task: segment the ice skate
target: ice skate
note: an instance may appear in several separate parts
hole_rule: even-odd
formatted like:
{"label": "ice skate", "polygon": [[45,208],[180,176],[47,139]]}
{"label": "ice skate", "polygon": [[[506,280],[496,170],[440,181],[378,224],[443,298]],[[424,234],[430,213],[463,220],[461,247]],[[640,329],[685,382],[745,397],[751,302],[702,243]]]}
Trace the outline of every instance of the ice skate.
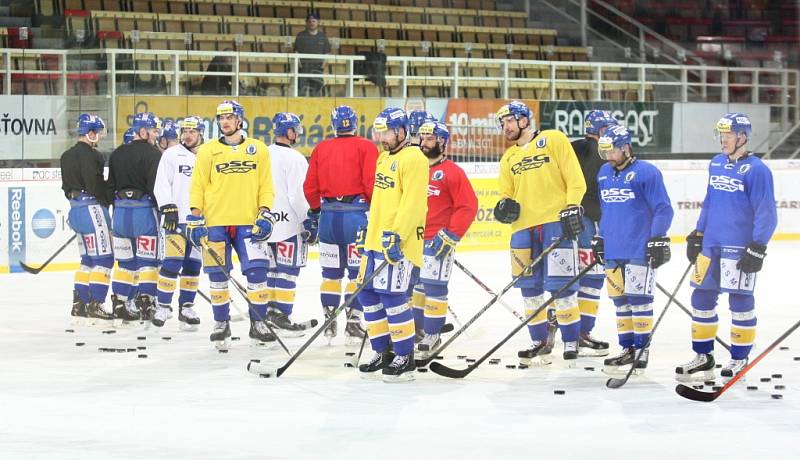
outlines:
{"label": "ice skate", "polygon": [[215,347],[219,350],[228,350],[230,347],[230,341],[231,333],[229,321],[216,321],[210,337],[211,342],[213,342]]}
{"label": "ice skate", "polygon": [[156,309],[156,305],[154,297],[150,295],[144,294],[139,294],[135,297],[134,302],[141,313],[141,320],[148,324],[153,319]]}
{"label": "ice skate", "polygon": [[86,307],[87,320],[92,325],[103,327],[109,326],[113,324],[114,317],[113,313],[105,310],[103,303],[94,300],[88,303]]}
{"label": "ice skate", "polygon": [[73,292],[73,302],[71,312],[71,324],[78,326],[79,325],[83,325],[86,323],[87,313],[87,307],[86,303],[81,300],[76,289]]}
{"label": "ice skate", "polygon": [[[331,345],[332,341],[337,335],[337,320],[334,318],[330,323],[324,330],[324,335],[328,340],[328,345]],[[323,307],[325,318],[326,323],[330,320],[334,313],[336,307],[328,307]]]}
{"label": "ice skate", "polygon": [[200,323],[200,319],[196,312],[193,309],[193,304],[189,303],[185,303],[179,307],[179,329],[185,331],[194,331],[198,330],[198,326]]}
{"label": "ice skate", "polygon": [[166,321],[172,317],[172,308],[166,305],[158,304],[153,315],[152,320],[152,324],[157,327],[163,327]]}
{"label": "ice skate", "polygon": [[545,342],[544,348],[541,354],[545,354],[546,355],[551,353],[555,344],[555,340],[556,334],[558,330],[558,325],[554,310],[549,309],[547,315],[548,316],[547,323],[547,338]]}
{"label": "ice skate", "polygon": [[697,353],[692,361],[683,365],[676,367],[675,372],[676,380],[681,382],[704,381],[713,381],[715,378],[715,362],[713,354]]}
{"label": "ice skate", "polygon": [[621,351],[618,355],[605,359],[604,364],[603,372],[610,375],[615,375],[626,374],[628,370],[628,366],[632,365],[634,360],[635,348],[631,346],[632,347],[623,347]]}
{"label": "ice skate", "polygon": [[634,370],[633,375],[640,375],[644,374],[648,364],[649,360],[649,348],[646,348],[643,350],[636,349],[635,353],[635,357],[638,356],[638,359],[635,359]]}
{"label": "ice skate", "polygon": [[[747,366],[748,362],[748,357],[743,359],[732,359],[721,369],[720,374],[724,379],[730,379],[737,375],[743,368]],[[744,376],[741,380],[745,380]]]}
{"label": "ice skate", "polygon": [[361,320],[362,312],[354,309],[351,309],[349,313],[344,332],[345,336],[345,342],[346,346],[360,346],[366,334],[366,330],[363,328]]}
{"label": "ice skate", "polygon": [[546,342],[538,341],[534,341],[530,348],[518,352],[519,362],[521,366],[543,366],[551,364],[552,360],[550,356],[550,352],[546,348]]}
{"label": "ice skate", "polygon": [[292,322],[288,315],[277,308],[273,307],[270,307],[267,312],[267,316],[266,320],[280,337],[303,337],[305,328],[299,324]]}
{"label": "ice skate", "polygon": [[270,332],[265,322],[251,319],[251,324],[249,332],[249,336],[251,339],[251,345],[255,347],[261,347],[272,348],[277,340],[276,336]]}
{"label": "ice skate", "polygon": [[569,368],[574,368],[578,357],[578,344],[577,340],[572,342],[564,342],[563,358],[565,362]]}
{"label": "ice skate", "polygon": [[389,365],[382,369],[383,381],[387,383],[394,383],[407,382],[415,380],[415,372],[416,366],[413,353],[406,355],[396,355]]}
{"label": "ice skate", "polygon": [[381,371],[392,362],[395,356],[391,351],[386,351],[384,352],[376,352],[372,358],[368,363],[359,365],[359,370],[361,378],[366,379],[375,379],[380,378],[382,374],[377,371]]}
{"label": "ice skate", "polygon": [[418,353],[417,354],[417,359],[421,360],[425,360],[429,358],[434,350],[436,350],[442,343],[441,339],[440,334],[426,334],[422,340],[417,346]]}
{"label": "ice skate", "polygon": [[114,295],[111,296],[114,315],[114,327],[117,328],[128,326],[130,326],[132,322],[139,321],[140,317],[140,313],[134,302],[131,300],[123,300]]}
{"label": "ice skate", "polygon": [[591,336],[589,332],[580,334],[578,344],[578,356],[584,357],[587,356],[607,356],[609,353],[609,344],[605,342],[596,339]]}

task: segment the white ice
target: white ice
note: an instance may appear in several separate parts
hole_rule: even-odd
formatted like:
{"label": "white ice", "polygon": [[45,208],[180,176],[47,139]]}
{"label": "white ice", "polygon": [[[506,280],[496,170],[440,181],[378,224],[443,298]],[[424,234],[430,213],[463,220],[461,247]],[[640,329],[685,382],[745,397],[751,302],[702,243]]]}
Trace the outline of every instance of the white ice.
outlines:
{"label": "white ice", "polygon": [[[280,366],[287,357],[282,350],[263,351],[249,348],[246,322],[232,322],[233,334],[242,338],[228,354],[219,354],[208,341],[212,309],[200,299],[197,306],[203,322],[198,333],[178,332],[176,317],[160,330],[123,330],[108,336],[93,328],[77,328],[68,334],[72,275],[66,272],[0,275],[0,363],[0,458],[467,458],[725,458],[793,458],[800,431],[800,360],[800,332],[783,342],[789,351],[775,350],[748,374],[747,383],[738,384],[713,404],[685,400],[674,392],[673,367],[692,358],[689,317],[673,304],[655,333],[649,370],[618,390],[606,389],[601,358],[581,358],[577,369],[566,369],[557,347],[554,364],[546,368],[506,369],[505,364],[516,364],[516,351],[530,344],[524,329],[495,354],[501,365],[484,364],[463,380],[450,380],[428,372],[407,385],[361,380],[354,369],[344,368],[345,352],[358,351],[344,346],[341,334],[330,348],[322,336],[280,379],[261,379],[244,370],[251,357]],[[758,337],[754,357],[799,318],[796,267],[800,252],[797,242],[772,242],[757,287]],[[456,355],[480,356],[513,329],[517,320],[497,303],[444,353],[444,364],[460,368],[466,364]],[[498,291],[510,278],[506,252],[468,252],[457,257],[492,288]],[[450,295],[452,308],[463,323],[491,298],[455,268]],[[322,317],[318,302],[319,265],[314,261],[301,273],[294,320]],[[672,291],[686,266],[683,245],[673,245],[673,260],[659,272],[659,284]],[[616,344],[613,307],[604,294],[595,335]],[[97,347],[131,348],[146,344],[148,359],[137,359],[137,353],[101,353]],[[720,301],[720,337],[729,342],[727,297]],[[520,294],[513,289],[503,298],[521,312]],[[690,306],[688,280],[676,298]],[[667,296],[656,296],[656,316],[662,311]],[[781,373],[783,377],[764,384],[759,378]],[[729,355],[718,346],[717,360],[725,363]],[[294,351],[305,338],[286,339]],[[784,394],[782,401],[769,398],[772,393]],[[775,383],[787,386],[785,391],[773,390]],[[746,391],[746,385],[758,385],[758,391]],[[567,390],[564,396],[554,395],[554,389]]]}

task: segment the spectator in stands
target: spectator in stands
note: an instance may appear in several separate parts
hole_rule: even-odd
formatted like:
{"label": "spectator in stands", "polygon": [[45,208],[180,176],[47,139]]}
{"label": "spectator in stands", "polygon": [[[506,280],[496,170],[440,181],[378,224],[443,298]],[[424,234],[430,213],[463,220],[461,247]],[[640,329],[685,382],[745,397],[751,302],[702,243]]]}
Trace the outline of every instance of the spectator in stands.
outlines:
{"label": "spectator in stands", "polygon": [[[317,12],[311,11],[306,18],[306,29],[300,32],[296,37],[294,47],[296,53],[311,54],[328,54],[331,50],[331,46],[324,32],[319,28],[320,22],[320,17]],[[300,78],[298,82],[298,96],[322,96],[322,91],[325,81],[321,78]],[[322,74],[324,67],[324,61],[319,59],[302,59],[299,64],[299,72],[310,74]]]}
{"label": "spectator in stands", "polygon": [[[205,95],[232,95],[232,74],[225,75],[205,75],[201,84],[201,92]],[[219,55],[214,57],[207,68],[207,72],[233,72],[233,62],[230,56]],[[230,48],[226,48],[222,51],[229,52],[233,50]]]}

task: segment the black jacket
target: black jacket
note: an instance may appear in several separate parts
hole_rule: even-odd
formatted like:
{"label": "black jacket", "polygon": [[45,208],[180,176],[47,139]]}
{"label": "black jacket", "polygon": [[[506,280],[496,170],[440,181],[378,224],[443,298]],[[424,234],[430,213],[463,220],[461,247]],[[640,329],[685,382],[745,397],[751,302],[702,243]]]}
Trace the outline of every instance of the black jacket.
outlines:
{"label": "black jacket", "polygon": [[598,145],[596,140],[591,138],[584,138],[572,142],[572,146],[575,151],[583,173],[587,189],[581,204],[584,209],[584,214],[594,222],[598,222],[601,216],[597,182],[597,174],[600,168],[605,162],[600,157],[598,153]]}
{"label": "black jacket", "polygon": [[144,140],[134,140],[133,142],[120,146],[112,152],[109,162],[109,171],[108,186],[109,192],[112,197],[118,192],[124,190],[136,190],[149,195],[155,199],[153,190],[159,161],[162,153],[153,145]]}
{"label": "black jacket", "polygon": [[69,193],[74,191],[79,192],[84,192],[95,197],[100,204],[107,207],[112,202],[108,193],[103,173],[105,161],[102,154],[85,142],[78,142],[62,154],[60,163],[62,182],[62,189],[67,197],[70,198]]}

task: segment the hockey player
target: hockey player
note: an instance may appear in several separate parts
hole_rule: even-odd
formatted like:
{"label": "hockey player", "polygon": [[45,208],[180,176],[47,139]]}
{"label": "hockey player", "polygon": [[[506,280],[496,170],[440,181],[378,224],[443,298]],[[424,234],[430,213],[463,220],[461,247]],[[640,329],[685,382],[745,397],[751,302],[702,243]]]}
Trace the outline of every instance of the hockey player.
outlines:
{"label": "hockey player", "polygon": [[317,236],[304,230],[303,222],[306,218],[309,207],[303,192],[303,185],[309,164],[303,155],[292,147],[304,132],[299,117],[292,113],[282,112],[276,114],[272,120],[274,143],[268,147],[269,152],[275,198],[272,210],[275,221],[275,226],[265,249],[269,250],[274,261],[267,274],[267,281],[273,301],[269,304],[267,319],[277,333],[290,337],[298,337],[303,335],[304,326],[290,321],[294,302],[297,277],[307,261],[308,241]]}
{"label": "hockey player", "polygon": [[[583,268],[593,261],[591,246],[592,237],[596,234],[598,222],[600,221],[600,205],[597,190],[597,174],[604,162],[598,153],[598,140],[610,126],[615,126],[617,122],[608,111],[592,110],[584,117],[585,138],[572,141],[572,146],[577,156],[586,184],[587,190],[581,203],[584,210],[583,222],[584,230],[578,237],[579,255],[579,268]],[[604,356],[608,354],[609,343],[592,338],[591,333],[595,325],[601,291],[605,275],[602,265],[598,264],[588,273],[579,280],[578,303],[581,316],[581,329],[578,343],[580,356]]]}
{"label": "hockey player", "polygon": [[428,209],[424,237],[423,264],[421,268],[420,283],[415,285],[413,300],[415,325],[419,326],[424,324],[424,337],[418,345],[418,350],[422,359],[428,358],[430,352],[441,344],[440,332],[445,322],[448,304],[448,284],[455,255],[455,247],[466,232],[477,214],[478,202],[474,191],[464,171],[457,165],[446,157],[446,150],[450,135],[445,124],[438,122],[426,122],[419,128],[420,148],[428,159],[430,167],[427,205]]}
{"label": "hockey player", "polygon": [[217,107],[216,118],[222,137],[205,143],[198,150],[192,180],[189,205],[192,213],[187,217],[187,234],[194,247],[209,247],[204,252],[204,270],[209,276],[211,297],[215,323],[210,339],[219,348],[227,347],[231,335],[230,324],[228,279],[211,251],[231,270],[232,249],[236,251],[241,265],[241,271],[247,279],[247,296],[251,305],[249,337],[258,345],[277,340],[265,323],[267,304],[271,299],[267,284],[268,254],[259,247],[259,243],[266,241],[272,233],[274,218],[270,211],[274,198],[269,153],[266,145],[259,140],[248,138],[243,135],[244,109],[237,101],[225,100]]}
{"label": "hockey player", "polygon": [[691,279],[693,316],[692,331],[692,347],[696,355],[689,363],[676,367],[676,378],[683,381],[697,379],[709,380],[714,378],[715,361],[713,353],[718,324],[716,305],[720,293],[727,293],[729,305],[732,314],[731,337],[731,359],[720,371],[724,378],[732,378],[745,367],[755,339],[756,320],[754,294],[756,275],[761,269],[766,253],[766,246],[773,234],[777,224],[777,215],[772,174],[764,162],[747,150],[747,144],[753,131],[749,117],[742,113],[728,113],[716,123],[716,132],[722,152],[710,160],[709,179],[702,210],[695,229],[687,237],[687,257],[694,267]]}
{"label": "hockey player", "polygon": [[[532,272],[528,271],[515,285],[521,289],[528,316],[544,303],[544,290],[555,292],[577,274],[577,253],[575,240],[583,231],[581,202],[586,188],[578,161],[566,136],[558,130],[535,131],[534,121],[529,108],[519,101],[513,101],[498,109],[497,117],[506,139],[516,143],[505,152],[500,161],[500,199],[494,208],[494,216],[500,222],[510,224],[513,232],[510,243],[513,275],[517,276],[548,246],[563,236],[561,243]],[[564,291],[555,301],[556,317],[564,344],[563,358],[573,363],[577,358],[580,327],[580,315],[575,288]],[[543,310],[529,322],[529,332],[533,342],[531,347],[518,353],[523,364],[550,364],[550,350],[547,344],[547,312]]]}
{"label": "hockey player", "polygon": [[[356,289],[355,280],[358,274],[359,258],[355,245],[357,231],[367,226],[367,213],[372,195],[375,178],[375,166],[379,151],[372,142],[356,135],[357,115],[351,107],[344,105],[332,109],[331,122],[337,137],[320,142],[313,150],[304,186],[304,192],[310,208],[306,228],[311,234],[318,233],[320,260],[322,279],[319,296],[326,319],[341,302],[341,282],[346,270],[349,280],[345,289],[345,295],[347,300]],[[362,311],[356,298],[347,312],[347,319],[344,331],[346,344],[360,344],[366,332],[361,325]],[[337,335],[337,325],[335,320],[325,332],[326,337],[330,340]]]}
{"label": "hockey player", "polygon": [[178,123],[181,142],[168,148],[163,152],[157,171],[154,188],[155,198],[160,207],[163,236],[163,261],[159,272],[157,296],[158,304],[152,320],[154,326],[161,327],[172,315],[172,300],[174,292],[178,287],[178,277],[180,274],[179,315],[179,327],[184,330],[196,330],[200,320],[193,308],[199,282],[199,276],[202,265],[202,255],[200,250],[189,243],[184,236],[186,232],[186,217],[189,213],[189,195],[196,154],[202,142],[205,126],[201,117],[189,116]]}
{"label": "hockey player", "polygon": [[108,209],[110,203],[103,174],[104,158],[95,148],[106,131],[104,121],[96,115],[85,113],[78,116],[77,125],[78,142],[61,155],[61,165],[62,189],[70,203],[68,222],[70,228],[78,234],[78,246],[81,260],[80,265],[74,276],[73,304],[71,314],[73,321],[77,324],[81,323],[84,316],[90,318],[90,322],[113,320],[113,313],[106,311],[104,305],[108,290],[111,270],[114,262],[111,239],[111,226]]}
{"label": "hockey player", "polygon": [[[120,146],[112,153],[109,162],[108,187],[114,198],[113,228],[114,254],[118,264],[113,274],[112,289],[112,299],[116,318],[124,321],[151,320],[155,305],[156,287],[158,275],[157,269],[159,261],[158,240],[158,225],[154,192],[155,177],[161,153],[154,145],[159,135],[160,121],[152,112],[135,114],[132,125],[135,135],[134,141]],[[137,301],[133,302],[134,278],[138,278],[138,292]]]}
{"label": "hockey player", "polygon": [[179,144],[178,133],[179,127],[177,121],[168,120],[164,122],[160,132],[157,145],[162,152],[166,151],[167,149]]}
{"label": "hockey player", "polygon": [[[605,265],[609,296],[616,306],[617,328],[622,353],[604,361],[606,373],[615,373],[623,366],[633,365],[638,373],[647,368],[649,351],[646,347],[653,324],[653,295],[658,267],[668,262],[671,254],[667,235],[674,213],[660,171],[650,163],[636,158],[631,145],[631,135],[624,126],[611,126],[598,141],[599,154],[608,162],[600,168],[596,181],[600,198],[601,216],[598,235],[591,242],[593,254],[597,261]],[[634,364],[635,355],[640,357]]]}
{"label": "hockey player", "polygon": [[[404,111],[398,108],[387,108],[380,113],[373,123],[374,134],[379,139],[384,150],[379,156],[376,167],[375,183],[366,232],[362,232],[363,252],[359,274],[361,280],[370,275],[384,260],[389,263],[357,296],[363,308],[371,346],[376,353],[369,363],[358,366],[363,376],[370,376],[381,370],[385,382],[414,380],[414,320],[407,298],[412,268],[421,266],[427,199],[428,160],[418,147],[409,145],[408,119]],[[390,341],[394,351],[390,351]]]}
{"label": "hockey player", "polygon": [[432,114],[424,110],[414,110],[408,114],[409,126],[410,144],[416,146],[420,146],[420,141],[419,130],[422,125],[427,122],[434,122],[438,121]]}

